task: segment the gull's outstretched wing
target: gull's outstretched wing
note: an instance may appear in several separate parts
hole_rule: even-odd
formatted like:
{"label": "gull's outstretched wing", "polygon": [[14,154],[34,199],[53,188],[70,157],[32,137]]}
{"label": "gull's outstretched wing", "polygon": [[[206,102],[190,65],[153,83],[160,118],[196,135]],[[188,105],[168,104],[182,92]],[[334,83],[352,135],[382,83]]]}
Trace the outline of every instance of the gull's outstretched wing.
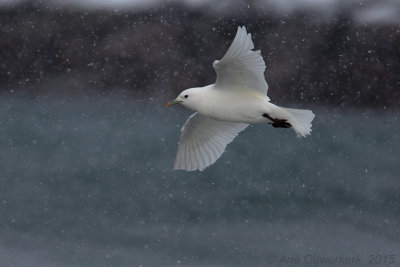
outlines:
{"label": "gull's outstretched wing", "polygon": [[227,145],[242,131],[248,126],[248,124],[222,121],[215,120],[206,116],[204,116],[196,112],[197,113],[192,114],[183,126],[178,149],[174,166],[174,169],[191,171],[196,170],[202,170],[216,161],[223,153]]}
{"label": "gull's outstretched wing", "polygon": [[238,28],[237,33],[231,45],[223,58],[219,62],[218,60],[214,61],[213,66],[217,74],[216,88],[227,89],[240,89],[248,90],[252,89],[267,96],[268,86],[264,76],[264,72],[266,67],[260,51],[253,51],[254,45],[251,39],[251,34],[247,32],[245,26]]}

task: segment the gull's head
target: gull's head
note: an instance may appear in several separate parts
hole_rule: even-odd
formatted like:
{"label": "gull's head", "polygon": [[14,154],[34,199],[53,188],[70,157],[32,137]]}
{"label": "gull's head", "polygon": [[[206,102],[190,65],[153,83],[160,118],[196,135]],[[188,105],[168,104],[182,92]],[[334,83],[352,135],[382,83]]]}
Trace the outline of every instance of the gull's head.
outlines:
{"label": "gull's head", "polygon": [[186,107],[190,109],[196,109],[196,105],[200,102],[200,94],[199,90],[195,90],[200,88],[191,88],[186,90],[185,90],[180,93],[177,98],[173,100],[166,103],[166,106],[171,106],[179,103]]}

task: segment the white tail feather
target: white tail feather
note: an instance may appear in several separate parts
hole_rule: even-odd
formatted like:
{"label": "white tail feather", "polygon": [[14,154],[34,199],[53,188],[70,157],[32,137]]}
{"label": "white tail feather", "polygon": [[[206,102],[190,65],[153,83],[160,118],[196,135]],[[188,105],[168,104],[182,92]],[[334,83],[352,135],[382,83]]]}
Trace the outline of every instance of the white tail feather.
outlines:
{"label": "white tail feather", "polygon": [[305,137],[311,133],[312,129],[311,130],[312,125],[311,123],[316,115],[310,110],[296,109],[287,108],[283,108],[285,110],[291,114],[293,118],[289,120],[298,137]]}

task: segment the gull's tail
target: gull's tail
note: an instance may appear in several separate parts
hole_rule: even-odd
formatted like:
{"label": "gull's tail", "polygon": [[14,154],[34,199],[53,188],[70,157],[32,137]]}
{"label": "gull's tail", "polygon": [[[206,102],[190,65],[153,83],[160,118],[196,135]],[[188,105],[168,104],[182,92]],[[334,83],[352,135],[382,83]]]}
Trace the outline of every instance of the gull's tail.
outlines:
{"label": "gull's tail", "polygon": [[315,114],[310,110],[297,109],[287,108],[283,108],[283,109],[291,114],[293,118],[292,118],[288,120],[292,126],[296,133],[298,137],[305,137],[311,133],[312,129],[311,130],[312,125],[311,123],[315,116]]}

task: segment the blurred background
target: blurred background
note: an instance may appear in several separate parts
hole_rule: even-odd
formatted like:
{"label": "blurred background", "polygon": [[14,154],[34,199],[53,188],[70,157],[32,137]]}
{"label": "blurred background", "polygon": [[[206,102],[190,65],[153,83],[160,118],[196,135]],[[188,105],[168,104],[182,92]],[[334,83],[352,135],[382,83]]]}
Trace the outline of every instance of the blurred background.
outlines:
{"label": "blurred background", "polygon": [[[245,1],[177,0],[30,0],[0,0],[0,205],[0,266],[321,266],[323,257],[360,257],[360,261],[346,266],[397,266],[400,262],[400,125],[399,121],[400,85],[400,0],[249,0]],[[238,136],[217,163],[202,172],[176,172],[172,169],[181,127],[191,112],[181,107],[165,108],[163,104],[184,89],[214,83],[216,77],[211,62],[221,59],[240,25],[245,25],[252,35],[256,50],[260,49],[267,65],[266,76],[272,101],[281,106],[312,109],[316,115],[312,135],[299,140],[293,131],[261,125],[252,126]],[[326,266],[343,266],[339,261]]]}

